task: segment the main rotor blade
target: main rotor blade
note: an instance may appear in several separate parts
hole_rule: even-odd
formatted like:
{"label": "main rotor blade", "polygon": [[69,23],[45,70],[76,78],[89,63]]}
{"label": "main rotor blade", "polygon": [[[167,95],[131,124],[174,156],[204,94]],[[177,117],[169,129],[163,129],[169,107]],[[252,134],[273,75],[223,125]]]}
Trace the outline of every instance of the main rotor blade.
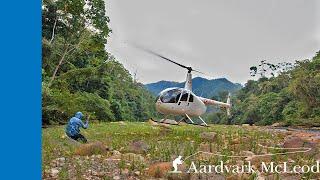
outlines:
{"label": "main rotor blade", "polygon": [[205,75],[207,75],[207,74],[200,71],[196,70],[193,69],[192,71]]}
{"label": "main rotor blade", "polygon": [[153,51],[140,46],[139,45],[130,43],[133,47],[137,48],[144,51],[159,57],[170,62],[175,64],[181,67],[185,68],[189,70],[193,70],[192,69],[191,67],[188,67],[179,63],[176,62],[166,57],[164,57],[164,56],[157,53]]}
{"label": "main rotor blade", "polygon": [[204,75],[208,75],[200,71],[192,69],[192,67],[189,67],[182,64],[176,62],[171,59],[168,58],[149,49],[147,49],[136,44],[130,44],[132,45],[136,48],[137,48],[144,51],[159,57],[170,62],[175,64],[181,67],[185,68],[189,71],[193,71]]}
{"label": "main rotor blade", "polygon": [[154,55],[166,60],[175,64],[181,67],[188,69],[192,68],[190,67],[188,67],[179,63],[176,62],[168,58],[161,55],[150,50],[145,50],[148,52]]}

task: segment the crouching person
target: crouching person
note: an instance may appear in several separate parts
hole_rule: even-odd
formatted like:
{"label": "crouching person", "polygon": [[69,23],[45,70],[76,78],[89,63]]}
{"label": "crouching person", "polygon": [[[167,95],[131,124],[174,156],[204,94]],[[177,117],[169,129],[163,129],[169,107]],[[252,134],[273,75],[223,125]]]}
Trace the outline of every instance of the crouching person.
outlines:
{"label": "crouching person", "polygon": [[80,112],[77,112],[74,117],[72,117],[69,121],[69,122],[66,127],[65,131],[68,137],[69,137],[75,140],[86,144],[87,140],[81,133],[80,135],[80,128],[88,129],[88,122],[89,116],[88,119],[87,118],[86,123],[83,123],[81,119],[83,116],[84,115]]}

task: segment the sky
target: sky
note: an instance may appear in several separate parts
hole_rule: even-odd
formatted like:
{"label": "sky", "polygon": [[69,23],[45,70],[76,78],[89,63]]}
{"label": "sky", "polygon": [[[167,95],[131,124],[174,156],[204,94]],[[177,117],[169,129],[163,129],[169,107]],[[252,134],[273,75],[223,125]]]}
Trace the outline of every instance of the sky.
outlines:
{"label": "sky", "polygon": [[261,60],[266,60],[272,63],[283,62],[292,62],[313,57],[316,52],[320,50],[320,2],[316,0],[208,0],[196,1],[192,0],[105,0],[107,14],[110,18],[109,26],[112,30],[106,46],[107,50],[133,74],[136,73],[137,80],[143,83],[157,82],[161,80],[178,81],[184,81],[186,76],[186,70],[132,46],[134,44],[144,47],[176,61],[204,72],[206,75],[193,73],[193,76],[199,76],[209,79],[226,78],[233,82],[244,83],[250,78],[249,69],[252,65],[258,65]]}

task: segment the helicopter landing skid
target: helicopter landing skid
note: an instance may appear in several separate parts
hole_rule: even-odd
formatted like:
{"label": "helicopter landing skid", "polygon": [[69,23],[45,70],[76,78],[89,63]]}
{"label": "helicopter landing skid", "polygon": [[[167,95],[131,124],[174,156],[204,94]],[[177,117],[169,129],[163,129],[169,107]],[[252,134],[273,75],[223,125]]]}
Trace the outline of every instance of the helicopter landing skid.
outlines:
{"label": "helicopter landing skid", "polygon": [[198,115],[199,118],[202,122],[202,124],[198,124],[194,123],[190,117],[186,114],[185,114],[187,118],[191,121],[193,125],[197,125],[204,126],[208,127],[207,123],[199,116]]}
{"label": "helicopter landing skid", "polygon": [[202,116],[198,116],[201,121],[202,121],[205,126],[208,126],[206,122],[200,117]]}
{"label": "helicopter landing skid", "polygon": [[[199,119],[203,122],[200,124],[194,123],[194,121],[186,114],[185,114],[186,116],[182,118],[178,121],[172,120],[166,118],[167,116],[165,118],[158,121],[151,118],[152,121],[158,123],[172,125],[178,125],[183,121],[188,124],[193,125],[199,126],[210,127],[205,122],[199,115]],[[189,121],[186,120],[188,119]]]}

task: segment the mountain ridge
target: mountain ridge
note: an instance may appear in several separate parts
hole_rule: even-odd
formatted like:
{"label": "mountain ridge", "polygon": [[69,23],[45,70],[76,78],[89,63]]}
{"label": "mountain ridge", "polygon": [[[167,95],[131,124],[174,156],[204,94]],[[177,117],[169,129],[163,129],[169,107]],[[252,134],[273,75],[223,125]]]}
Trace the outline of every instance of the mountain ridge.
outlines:
{"label": "mountain ridge", "polygon": [[[196,95],[202,96],[205,97],[210,98],[213,96],[217,96],[220,92],[225,91],[234,92],[242,88],[242,85],[238,83],[234,83],[225,78],[208,79],[200,77],[196,77],[192,79],[193,91]],[[149,91],[155,95],[159,94],[162,90],[171,87],[184,87],[185,81],[183,82],[161,80],[157,82],[145,84],[145,86]]]}

